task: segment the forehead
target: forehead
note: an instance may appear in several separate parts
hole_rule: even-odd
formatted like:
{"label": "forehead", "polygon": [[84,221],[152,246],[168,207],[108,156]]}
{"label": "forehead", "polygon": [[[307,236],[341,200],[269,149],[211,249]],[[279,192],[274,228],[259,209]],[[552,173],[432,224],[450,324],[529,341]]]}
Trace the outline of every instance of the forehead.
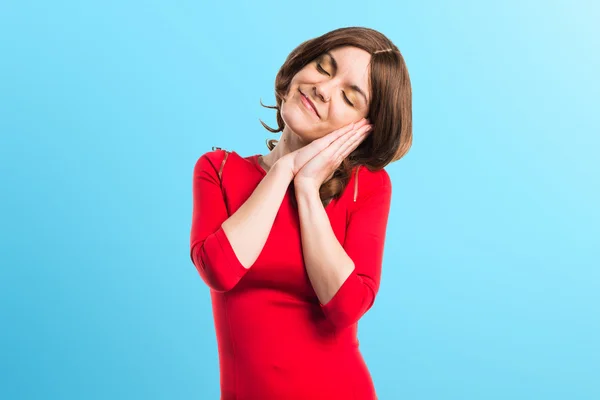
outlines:
{"label": "forehead", "polygon": [[[338,74],[346,76],[346,77],[350,83],[355,84],[366,90],[368,95],[369,88],[370,66],[371,56],[366,50],[351,46],[345,46],[330,50],[329,52],[334,58],[338,65]],[[329,61],[329,57],[327,55],[323,55],[324,60]]]}
{"label": "forehead", "polygon": [[341,71],[347,70],[350,71],[356,71],[362,73],[368,73],[368,68],[371,56],[368,52],[359,48],[351,46],[343,46],[345,47],[340,47],[330,50],[329,53],[334,56],[339,65]]}

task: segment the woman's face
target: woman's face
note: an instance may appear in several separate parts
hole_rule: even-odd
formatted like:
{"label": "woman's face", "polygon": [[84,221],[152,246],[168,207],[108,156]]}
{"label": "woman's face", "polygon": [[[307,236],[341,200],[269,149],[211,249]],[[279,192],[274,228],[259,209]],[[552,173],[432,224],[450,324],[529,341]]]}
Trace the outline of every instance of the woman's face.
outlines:
{"label": "woman's face", "polygon": [[[308,142],[324,136],[333,131],[367,116],[370,102],[369,71],[370,54],[364,50],[351,46],[344,46],[332,50],[319,56],[308,64],[294,76],[290,84],[289,90],[282,104],[281,115],[285,123],[286,127]],[[316,112],[312,110],[303,95],[314,104]]]}

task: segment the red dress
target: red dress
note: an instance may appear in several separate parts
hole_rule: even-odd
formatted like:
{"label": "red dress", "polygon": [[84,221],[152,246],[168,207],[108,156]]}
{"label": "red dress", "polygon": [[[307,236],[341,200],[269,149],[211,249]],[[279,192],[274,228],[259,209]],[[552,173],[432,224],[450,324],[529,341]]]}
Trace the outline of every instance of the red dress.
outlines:
{"label": "red dress", "polygon": [[210,288],[219,357],[221,400],[329,400],[344,399],[371,400],[376,398],[372,379],[360,351],[357,336],[357,322],[372,305],[379,288],[386,230],[391,198],[391,181],[386,170],[373,172],[362,166],[354,170],[342,196],[325,207],[333,232],[355,265],[355,269],[328,303],[324,305],[318,300],[306,272],[303,260],[299,215],[291,196],[295,196],[292,185],[288,188],[263,249],[255,263],[248,270],[240,263],[221,225],[231,215],[248,199],[266,173],[257,160],[259,155],[243,157],[232,151],[218,149],[203,154],[195,163],[193,179],[193,212],[191,228],[190,257],[202,279]]}

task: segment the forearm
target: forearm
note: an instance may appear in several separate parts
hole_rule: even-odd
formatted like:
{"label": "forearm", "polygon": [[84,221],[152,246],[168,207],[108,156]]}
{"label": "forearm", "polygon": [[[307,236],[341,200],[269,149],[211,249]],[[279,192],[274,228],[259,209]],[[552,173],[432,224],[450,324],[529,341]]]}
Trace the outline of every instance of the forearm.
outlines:
{"label": "forearm", "polygon": [[283,165],[275,163],[243,205],[221,225],[234,250],[241,264],[246,268],[250,268],[255,262],[263,248],[283,199],[293,178],[291,171]]}
{"label": "forearm", "polygon": [[333,232],[326,212],[316,190],[299,187],[295,187],[299,213],[303,254],[307,272],[314,290],[321,304],[326,304],[337,292],[344,282],[354,270],[354,264],[352,260],[346,253]]}

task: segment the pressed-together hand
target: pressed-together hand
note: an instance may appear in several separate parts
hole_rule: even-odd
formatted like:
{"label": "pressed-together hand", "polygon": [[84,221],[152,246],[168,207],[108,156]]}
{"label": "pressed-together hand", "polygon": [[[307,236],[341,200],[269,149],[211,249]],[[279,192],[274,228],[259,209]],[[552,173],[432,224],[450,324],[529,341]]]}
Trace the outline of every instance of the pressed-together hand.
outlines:
{"label": "pressed-together hand", "polygon": [[335,171],[346,157],[359,146],[362,141],[366,138],[372,129],[372,125],[368,124],[368,120],[364,119],[336,130],[325,136],[314,141],[289,155],[297,153],[294,158],[295,164],[300,168],[294,175],[294,184],[296,188],[300,187],[314,189],[318,190],[323,183],[332,177]]}
{"label": "pressed-together hand", "polygon": [[[276,164],[284,165],[286,169],[290,171],[294,179],[297,176],[300,170],[312,159],[318,154],[326,149],[331,145],[336,147],[329,148],[329,151],[334,151],[344,144],[355,144],[355,146],[347,149],[348,150],[340,160],[352,152],[365,138],[368,131],[372,126],[368,124],[368,120],[364,118],[354,123],[349,124],[313,141],[309,144],[299,149],[287,154],[278,160]],[[345,143],[350,139],[351,143]],[[353,143],[353,139],[359,142]],[[333,171],[337,168],[336,166]]]}

